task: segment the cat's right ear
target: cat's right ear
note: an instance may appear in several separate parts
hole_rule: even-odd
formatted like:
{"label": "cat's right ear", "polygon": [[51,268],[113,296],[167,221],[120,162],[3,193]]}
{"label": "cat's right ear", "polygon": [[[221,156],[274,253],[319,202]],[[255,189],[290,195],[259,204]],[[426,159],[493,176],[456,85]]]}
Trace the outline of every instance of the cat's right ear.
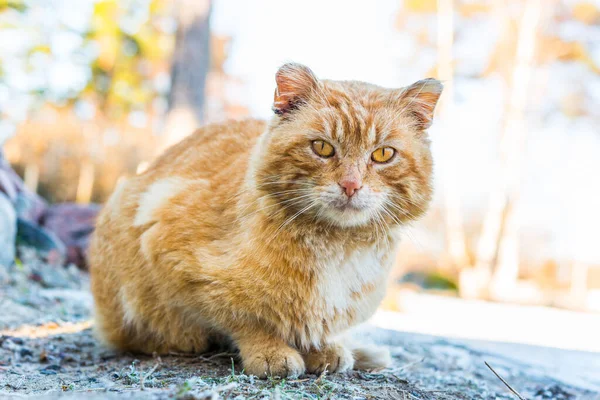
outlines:
{"label": "cat's right ear", "polygon": [[416,122],[418,128],[425,130],[431,126],[435,108],[443,89],[442,83],[435,79],[429,78],[417,82],[399,91],[399,105],[402,111],[411,114]]}
{"label": "cat's right ear", "polygon": [[273,111],[279,115],[286,115],[308,100],[312,92],[318,88],[318,79],[309,68],[303,65],[295,63],[288,63],[280,67],[275,76],[277,85],[274,96]]}

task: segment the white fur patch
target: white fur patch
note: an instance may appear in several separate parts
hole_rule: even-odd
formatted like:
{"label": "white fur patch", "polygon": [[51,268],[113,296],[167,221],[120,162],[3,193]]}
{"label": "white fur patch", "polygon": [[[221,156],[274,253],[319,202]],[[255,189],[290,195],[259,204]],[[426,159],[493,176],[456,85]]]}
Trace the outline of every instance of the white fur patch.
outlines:
{"label": "white fur patch", "polygon": [[[343,313],[351,309],[355,312],[357,322],[365,320],[373,314],[385,294],[385,287],[390,265],[382,265],[384,255],[374,247],[373,248],[357,251],[337,265],[326,265],[318,282],[318,290],[321,299],[326,299],[323,304],[326,316],[332,316],[336,314]],[[365,285],[373,285],[375,290],[362,294]],[[360,294],[357,299],[353,297],[353,293]],[[345,329],[349,326],[340,326],[339,329]]]}
{"label": "white fur patch", "polygon": [[372,124],[368,130],[368,135],[369,141],[374,144],[377,138],[377,133],[376,129],[375,124]]}
{"label": "white fur patch", "polygon": [[119,178],[116,184],[113,192],[105,206],[108,211],[109,209],[111,213],[111,217],[118,217],[120,211],[120,207],[121,199],[123,193],[126,186],[127,180],[126,178]]}
{"label": "white fur patch", "polygon": [[119,292],[123,312],[123,316],[124,322],[128,325],[134,325],[137,313],[128,301],[126,293],[124,288],[121,288]]}
{"label": "white fur patch", "polygon": [[140,196],[137,213],[134,220],[134,226],[141,226],[149,223],[155,221],[154,215],[156,210],[163,208],[168,202],[172,198],[182,191],[191,183],[196,181],[191,181],[176,177],[173,177],[160,180],[150,185],[147,191]]}

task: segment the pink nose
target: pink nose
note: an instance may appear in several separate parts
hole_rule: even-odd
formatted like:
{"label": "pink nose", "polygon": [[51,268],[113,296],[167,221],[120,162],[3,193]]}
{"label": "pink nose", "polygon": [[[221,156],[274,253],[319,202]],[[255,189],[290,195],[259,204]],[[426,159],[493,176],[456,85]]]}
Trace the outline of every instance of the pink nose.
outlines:
{"label": "pink nose", "polygon": [[340,183],[340,185],[343,190],[348,197],[350,197],[354,195],[362,186],[361,182],[358,180],[352,179],[350,180],[345,180]]}

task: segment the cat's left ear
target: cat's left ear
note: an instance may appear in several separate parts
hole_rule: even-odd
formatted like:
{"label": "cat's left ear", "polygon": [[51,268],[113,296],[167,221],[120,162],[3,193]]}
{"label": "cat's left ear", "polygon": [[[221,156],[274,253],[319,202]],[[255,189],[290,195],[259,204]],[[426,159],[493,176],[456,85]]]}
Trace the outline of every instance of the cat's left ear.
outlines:
{"label": "cat's left ear", "polygon": [[424,130],[428,129],[432,123],[435,107],[443,90],[443,86],[441,82],[432,78],[428,78],[417,82],[401,90],[399,94],[399,105],[402,112],[411,114],[416,120],[418,128]]}
{"label": "cat's left ear", "polygon": [[276,88],[274,97],[273,110],[277,115],[284,115],[289,113],[308,100],[311,95],[318,88],[318,79],[310,69],[303,65],[295,63],[288,63],[279,68],[276,74]]}

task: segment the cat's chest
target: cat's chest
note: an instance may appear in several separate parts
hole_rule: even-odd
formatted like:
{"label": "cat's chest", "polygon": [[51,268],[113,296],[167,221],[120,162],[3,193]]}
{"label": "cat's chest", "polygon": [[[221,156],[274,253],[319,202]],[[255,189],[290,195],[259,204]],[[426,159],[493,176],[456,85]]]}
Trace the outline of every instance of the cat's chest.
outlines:
{"label": "cat's chest", "polygon": [[375,247],[355,251],[340,260],[332,260],[324,264],[317,278],[314,303],[315,309],[319,311],[319,317],[328,322],[332,331],[342,330],[353,324],[361,322],[371,316],[384,296],[387,277],[389,272],[391,257],[384,251]]}

